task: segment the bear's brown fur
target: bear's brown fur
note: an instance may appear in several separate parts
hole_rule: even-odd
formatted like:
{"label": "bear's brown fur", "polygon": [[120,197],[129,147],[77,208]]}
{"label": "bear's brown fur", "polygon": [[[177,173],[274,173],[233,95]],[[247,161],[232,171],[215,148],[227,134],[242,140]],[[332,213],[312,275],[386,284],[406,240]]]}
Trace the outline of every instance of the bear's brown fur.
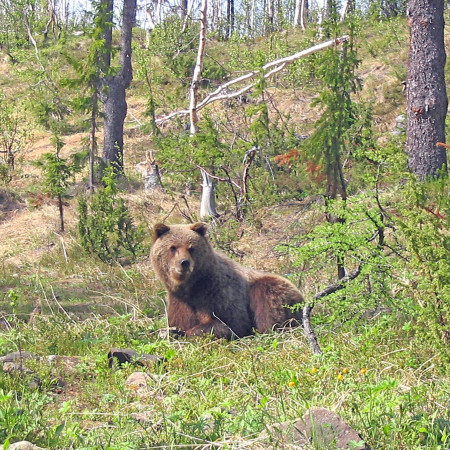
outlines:
{"label": "bear's brown fur", "polygon": [[168,322],[170,327],[175,327],[189,336],[212,332],[215,336],[229,339],[234,336],[241,337],[252,334],[254,329],[265,333],[288,322],[301,321],[301,310],[294,312],[288,307],[304,301],[301,294],[291,282],[277,275],[261,272],[245,267],[215,251],[206,235],[207,225],[203,223],[197,223],[190,225],[165,225],[160,223],[154,226],[154,241],[151,251],[152,265],[158,277],[165,285],[168,292]]}

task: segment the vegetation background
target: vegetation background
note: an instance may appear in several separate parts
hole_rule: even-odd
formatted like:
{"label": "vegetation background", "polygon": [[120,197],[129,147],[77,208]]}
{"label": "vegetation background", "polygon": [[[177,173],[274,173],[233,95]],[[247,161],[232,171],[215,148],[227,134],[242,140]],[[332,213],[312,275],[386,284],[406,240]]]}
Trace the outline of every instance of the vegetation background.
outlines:
{"label": "vegetation background", "polygon": [[[46,448],[289,448],[290,443],[262,443],[260,434],[272,424],[301,417],[311,406],[322,406],[337,412],[360,433],[366,445],[377,449],[448,448],[450,444],[450,292],[450,200],[447,174],[420,181],[409,172],[405,150],[406,104],[404,84],[407,72],[409,34],[405,2],[388,0],[347,5],[346,11],[333,2],[325,11],[312,3],[302,20],[292,2],[211,3],[204,63],[198,88],[201,99],[222,84],[253,69],[256,74],[253,88],[239,96],[224,98],[199,111],[198,130],[192,138],[187,114],[164,120],[171,113],[187,109],[199,38],[199,5],[154,3],[139,6],[132,44],[133,79],[126,93],[128,112],[124,123],[123,171],[108,167],[102,151],[104,97],[109,95],[108,83],[120,73],[120,28],[111,26],[103,2],[92,4],[88,13],[57,3],[1,0],[0,134],[0,354],[31,352],[39,356],[0,370],[0,443],[8,444],[25,439]],[[151,226],[157,221],[186,222],[200,220],[201,185],[207,173],[214,182],[217,217],[210,218],[210,236],[215,247],[248,266],[279,273],[295,281],[313,309],[312,324],[323,354],[314,354],[302,328],[226,342],[209,338],[175,339],[166,332],[165,293],[150,267]],[[137,368],[131,364],[109,367],[107,354],[111,348],[132,348],[139,353],[159,355],[164,361],[140,369],[150,374],[145,390],[129,389],[125,380]],[[263,78],[263,64],[346,34],[349,42],[295,61],[273,77]],[[358,273],[344,288],[322,298],[317,295],[345,274]],[[114,21],[121,26],[121,5],[116,5]],[[156,182],[145,189],[142,173]],[[112,31],[111,47],[104,39],[108,26]]]}

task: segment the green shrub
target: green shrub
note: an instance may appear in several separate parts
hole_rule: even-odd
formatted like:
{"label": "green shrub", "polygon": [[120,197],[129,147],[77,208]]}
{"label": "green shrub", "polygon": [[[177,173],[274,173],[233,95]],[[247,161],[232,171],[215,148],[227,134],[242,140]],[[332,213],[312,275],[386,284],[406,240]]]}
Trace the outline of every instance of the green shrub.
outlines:
{"label": "green shrub", "polygon": [[78,228],[82,247],[88,252],[96,255],[103,261],[109,263],[122,261],[127,263],[135,261],[137,257],[143,253],[144,230],[142,225],[136,227],[124,199],[119,196],[116,177],[112,168],[108,167],[105,171],[105,175],[102,179],[104,186],[96,191],[89,200],[83,196],[79,202],[79,219]]}
{"label": "green shrub", "polygon": [[414,300],[415,306],[414,313],[417,319],[418,332],[425,338],[431,339],[440,350],[444,358],[450,363],[450,237],[449,233],[450,221],[450,185],[448,176],[444,176],[439,179],[425,183],[417,182],[414,178],[407,184],[404,190],[406,201],[400,205],[401,218],[398,222],[402,241],[408,252],[408,261],[407,268],[404,272],[404,276],[411,289],[409,294]]}

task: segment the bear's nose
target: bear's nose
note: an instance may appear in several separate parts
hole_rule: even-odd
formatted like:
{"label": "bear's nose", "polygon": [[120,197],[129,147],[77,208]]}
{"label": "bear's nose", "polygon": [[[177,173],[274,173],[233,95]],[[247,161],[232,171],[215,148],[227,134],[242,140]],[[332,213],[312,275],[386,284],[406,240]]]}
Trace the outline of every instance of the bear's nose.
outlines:
{"label": "bear's nose", "polygon": [[182,259],[180,263],[182,268],[182,269],[186,270],[189,269],[190,265],[190,261],[187,259]]}

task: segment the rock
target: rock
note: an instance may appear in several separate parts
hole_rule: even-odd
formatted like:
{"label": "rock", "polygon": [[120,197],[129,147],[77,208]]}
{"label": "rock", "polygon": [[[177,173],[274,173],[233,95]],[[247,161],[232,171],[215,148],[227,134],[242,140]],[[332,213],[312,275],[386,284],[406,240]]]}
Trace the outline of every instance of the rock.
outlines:
{"label": "rock", "polygon": [[148,386],[149,381],[150,383],[151,378],[147,373],[143,372],[134,372],[128,377],[125,383],[125,386],[130,389],[133,390],[137,391],[141,389],[146,389]]}
{"label": "rock", "polygon": [[22,364],[19,360],[15,362],[11,361],[3,362],[2,370],[6,373],[13,374],[19,373],[22,375],[32,375],[31,377],[27,377],[28,381],[28,386],[32,389],[39,389],[42,385],[40,378],[30,369]]}
{"label": "rock", "polygon": [[360,435],[339,416],[335,413],[324,408],[313,407],[301,418],[304,425],[307,436],[311,438],[315,445],[326,447],[334,444],[337,448],[348,449],[346,448],[357,449],[368,449]]}
{"label": "rock", "polygon": [[30,374],[34,373],[32,370],[25,366],[20,362],[12,362],[8,361],[3,363],[3,372],[10,373],[16,372],[19,371],[25,374]]}
{"label": "rock", "polygon": [[368,450],[369,448],[364,442],[360,435],[339,416],[335,413],[324,408],[314,407],[307,411],[301,419],[275,424],[269,427],[269,431],[261,433],[260,437],[264,442],[269,443],[277,448],[298,448],[314,446],[314,448],[324,448],[355,449]]}
{"label": "rock", "polygon": [[116,360],[119,366],[125,363],[135,364],[140,366],[151,367],[160,363],[163,362],[163,358],[154,355],[146,354],[138,354],[135,350],[131,349],[124,349],[112,348],[108,354],[108,362],[109,368],[112,368]]}
{"label": "rock", "polygon": [[13,352],[6,355],[0,357],[0,363],[10,362],[14,362],[22,360],[22,361],[28,359],[33,359],[37,360],[41,358],[39,356],[34,354],[27,351],[22,351],[20,352]]}
{"label": "rock", "polygon": [[28,383],[29,387],[32,389],[40,389],[42,385],[42,381],[41,380],[37,375],[33,375]]}
{"label": "rock", "polygon": [[298,420],[278,423],[269,426],[268,430],[261,433],[260,436],[262,446],[257,446],[258,450],[265,447],[272,448],[302,448],[311,444],[309,440],[298,425],[301,419],[296,419]]}
{"label": "rock", "polygon": [[[35,445],[27,441],[21,441],[19,442],[13,443],[9,445],[8,450],[45,450],[41,447],[35,446]],[[3,450],[4,446],[0,444],[0,450]]]}

